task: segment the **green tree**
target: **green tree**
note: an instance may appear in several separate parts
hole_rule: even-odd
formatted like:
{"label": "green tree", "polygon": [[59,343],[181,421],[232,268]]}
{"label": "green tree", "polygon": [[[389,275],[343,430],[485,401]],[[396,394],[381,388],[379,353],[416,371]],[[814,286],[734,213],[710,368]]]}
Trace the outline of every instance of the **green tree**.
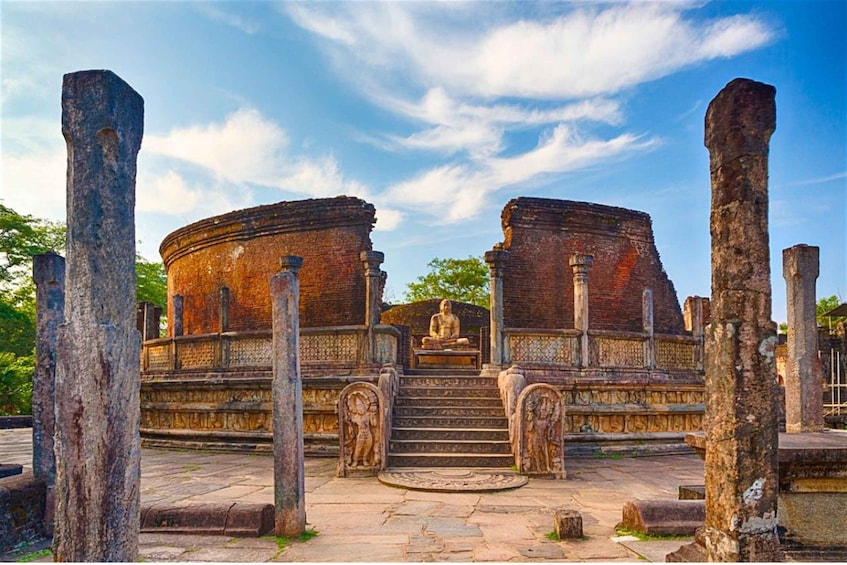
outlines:
{"label": "green tree", "polygon": [[9,352],[0,352],[0,415],[32,414],[32,378],[34,366],[33,356],[23,356],[19,357]]}
{"label": "green tree", "polygon": [[477,305],[485,308],[489,308],[489,269],[481,258],[470,256],[465,259],[440,259],[436,257],[428,263],[429,273],[418,277],[416,282],[409,283],[403,299],[408,302],[414,302],[437,298],[448,299]]}
{"label": "green tree", "polygon": [[[837,295],[832,295],[828,297],[820,298],[816,304],[816,321],[818,326],[833,329],[839,321],[843,321],[847,322],[847,317],[828,317],[823,315],[839,306],[842,302]],[[788,326],[787,322],[781,322],[778,327],[780,333],[788,334]]]}
{"label": "green tree", "polygon": [[818,326],[834,329],[837,323],[841,321],[847,321],[847,317],[834,317],[830,318],[823,315],[839,306],[842,302],[839,297],[835,295],[831,295],[831,296],[819,299],[816,305],[816,313]]}
{"label": "green tree", "polygon": [[137,254],[136,259],[136,298],[138,302],[150,302],[160,307],[164,310],[167,304],[167,279],[164,267],[161,262],[152,262],[148,261],[142,256]]}

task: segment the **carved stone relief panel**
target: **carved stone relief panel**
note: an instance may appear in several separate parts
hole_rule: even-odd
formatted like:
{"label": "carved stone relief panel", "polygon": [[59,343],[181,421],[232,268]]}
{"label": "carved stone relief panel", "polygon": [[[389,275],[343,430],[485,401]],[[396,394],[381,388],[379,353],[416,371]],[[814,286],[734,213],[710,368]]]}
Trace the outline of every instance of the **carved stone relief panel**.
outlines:
{"label": "carved stone relief panel", "polygon": [[563,442],[565,409],[561,394],[552,386],[544,384],[533,384],[523,389],[517,401],[516,421],[518,425],[516,436],[518,440],[517,460],[519,472],[532,475],[542,475],[562,478],[566,476],[564,464],[564,447]]}
{"label": "carved stone relief panel", "polygon": [[375,475],[381,470],[385,469],[385,452],[384,411],[385,401],[379,389],[371,383],[360,382],[348,385],[341,392],[338,403],[339,444],[340,448],[337,473],[340,478],[354,475]]}

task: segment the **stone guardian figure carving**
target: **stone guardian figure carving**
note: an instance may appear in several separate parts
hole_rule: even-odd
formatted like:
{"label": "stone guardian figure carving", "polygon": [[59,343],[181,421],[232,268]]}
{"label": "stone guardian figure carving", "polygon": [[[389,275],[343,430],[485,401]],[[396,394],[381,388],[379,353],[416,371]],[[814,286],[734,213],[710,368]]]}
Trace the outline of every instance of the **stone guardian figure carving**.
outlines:
{"label": "stone guardian figure carving", "polygon": [[340,447],[337,473],[340,478],[354,475],[374,475],[385,468],[384,413],[385,401],[379,389],[371,383],[360,382],[349,385],[341,392],[338,402],[339,437]]}
{"label": "stone guardian figure carving", "polygon": [[554,387],[544,384],[534,384],[525,388],[518,398],[515,420],[518,427],[516,431],[517,444],[516,457],[519,472],[532,475],[551,476],[555,478],[565,478],[563,434],[565,409],[562,395]]}

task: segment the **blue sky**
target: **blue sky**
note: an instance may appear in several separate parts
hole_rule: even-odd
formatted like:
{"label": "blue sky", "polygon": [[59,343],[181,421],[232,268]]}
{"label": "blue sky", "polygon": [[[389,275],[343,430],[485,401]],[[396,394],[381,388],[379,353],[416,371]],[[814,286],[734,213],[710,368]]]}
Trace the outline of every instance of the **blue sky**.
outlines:
{"label": "blue sky", "polygon": [[847,2],[471,2],[312,3],[268,2],[14,2],[0,1],[0,114],[2,169],[0,199],[20,212],[64,221],[66,152],[59,125],[62,74],[96,67],[115,71],[145,98],[145,136],[139,156],[136,222],[141,254],[156,260],[163,236],[184,225],[215,214],[272,202],[343,194],[360,196],[378,207],[374,248],[386,253],[387,299],[400,302],[407,283],[424,273],[431,258],[479,256],[503,239],[499,212],[512,197],[531,196],[588,201],[640,210],[651,214],[658,251],[679,297],[710,294],[709,185],[708,154],[703,145],[703,120],[708,102],[734,77],[748,77],[777,87],[777,124],[770,151],[770,219],[775,321],[786,320],[781,250],[799,243],[821,246],[818,297],[835,294],[847,301],[847,126]]}

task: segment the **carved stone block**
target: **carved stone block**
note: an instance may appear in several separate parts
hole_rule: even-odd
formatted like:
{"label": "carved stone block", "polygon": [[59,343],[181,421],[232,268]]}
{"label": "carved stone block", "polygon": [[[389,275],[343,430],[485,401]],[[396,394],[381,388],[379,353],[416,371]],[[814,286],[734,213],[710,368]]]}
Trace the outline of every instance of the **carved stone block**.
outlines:
{"label": "carved stone block", "polygon": [[556,511],[554,518],[554,526],[556,534],[560,540],[567,539],[581,539],[583,536],[583,526],[581,514],[577,510],[567,509],[561,509]]}
{"label": "carved stone block", "polygon": [[516,432],[518,447],[516,455],[519,472],[532,475],[552,476],[556,478],[564,478],[566,474],[564,464],[564,447],[563,442],[565,409],[561,393],[552,386],[544,384],[534,384],[525,388],[518,398],[517,403],[516,419],[517,427]]}
{"label": "carved stone block", "polygon": [[340,449],[337,471],[338,477],[347,477],[353,475],[375,475],[380,471],[385,469],[386,454],[385,431],[385,399],[379,389],[371,383],[360,382],[348,385],[340,393],[338,404],[339,440]]}

